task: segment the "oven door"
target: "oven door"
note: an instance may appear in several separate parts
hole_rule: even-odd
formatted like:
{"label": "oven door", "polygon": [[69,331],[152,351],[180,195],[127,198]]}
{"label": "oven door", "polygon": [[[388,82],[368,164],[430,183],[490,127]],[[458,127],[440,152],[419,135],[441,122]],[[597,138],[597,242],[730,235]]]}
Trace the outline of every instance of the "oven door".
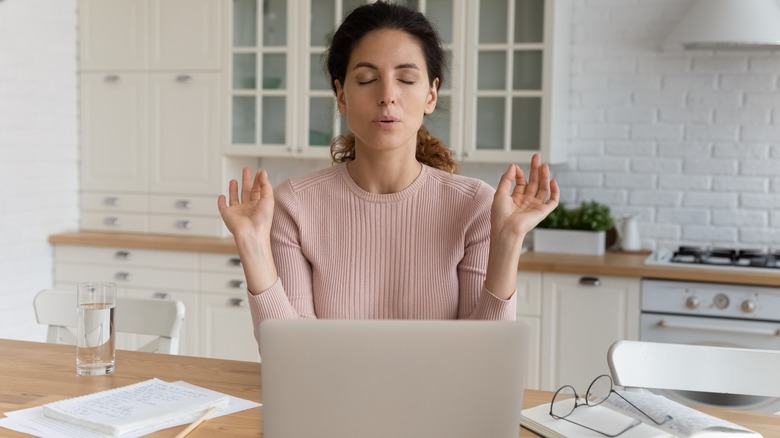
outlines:
{"label": "oven door", "polygon": [[[780,350],[780,324],[769,322],[673,315],[652,313],[641,314],[640,339],[644,341],[696,345],[703,345]],[[772,413],[780,411],[780,398],[776,398],[684,391],[652,390],[684,404],[692,403]],[[723,372],[739,372],[739,370],[726,370]]]}

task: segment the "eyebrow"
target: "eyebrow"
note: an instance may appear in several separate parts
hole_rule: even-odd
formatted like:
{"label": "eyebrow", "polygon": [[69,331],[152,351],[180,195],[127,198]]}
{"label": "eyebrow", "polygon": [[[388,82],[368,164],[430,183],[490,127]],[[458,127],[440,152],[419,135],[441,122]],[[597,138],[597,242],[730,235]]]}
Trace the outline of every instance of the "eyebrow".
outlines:
{"label": "eyebrow", "polygon": [[[378,70],[377,66],[371,63],[367,62],[358,62],[353,69],[354,70],[363,67]],[[412,63],[404,63],[396,66],[395,69],[407,69],[420,70],[416,64]]]}

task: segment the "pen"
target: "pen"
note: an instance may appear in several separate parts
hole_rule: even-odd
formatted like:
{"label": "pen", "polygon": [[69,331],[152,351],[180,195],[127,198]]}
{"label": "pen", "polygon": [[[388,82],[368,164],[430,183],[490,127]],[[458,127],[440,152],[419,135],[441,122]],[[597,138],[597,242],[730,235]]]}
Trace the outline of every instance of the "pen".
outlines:
{"label": "pen", "polygon": [[175,438],[182,438],[189,434],[193,430],[208,418],[217,408],[217,406],[213,406],[208,409],[197,419],[193,422],[185,429],[175,436]]}

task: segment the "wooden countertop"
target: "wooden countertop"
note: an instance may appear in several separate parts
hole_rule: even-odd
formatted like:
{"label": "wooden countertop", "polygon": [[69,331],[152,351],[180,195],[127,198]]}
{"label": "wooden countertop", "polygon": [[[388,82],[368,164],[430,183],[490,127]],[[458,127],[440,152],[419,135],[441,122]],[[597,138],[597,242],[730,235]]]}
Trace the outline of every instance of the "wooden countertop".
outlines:
{"label": "wooden countertop", "polygon": [[235,254],[237,252],[232,236],[224,238],[210,237],[180,236],[156,234],[124,233],[96,232],[84,231],[51,235],[48,240],[52,245],[66,245],[89,246],[131,248],[157,250]]}
{"label": "wooden countertop", "polygon": [[[585,256],[561,254],[528,252],[521,256],[519,270],[524,271],[551,272],[590,275],[605,275],[689,281],[698,281],[773,286],[780,286],[780,272],[769,270],[765,272],[745,271],[725,269],[717,270],[672,266],[645,265],[644,261],[649,255],[648,250],[638,252],[608,252],[601,256]],[[235,254],[236,250],[232,237],[221,238],[209,237],[196,237],[126,233],[84,232],[56,234],[49,237],[49,242],[54,245],[71,245],[113,247],[192,252]]]}
{"label": "wooden countertop", "polygon": [[606,252],[603,256],[588,256],[531,252],[525,253],[520,257],[519,271],[551,272],[590,275],[604,275],[649,278],[672,280],[712,282],[771,286],[780,287],[780,270],[768,270],[764,272],[757,272],[753,270],[745,271],[737,269],[705,269],[692,267],[659,265],[646,265],[645,260],[651,253],[647,251],[633,252]]}

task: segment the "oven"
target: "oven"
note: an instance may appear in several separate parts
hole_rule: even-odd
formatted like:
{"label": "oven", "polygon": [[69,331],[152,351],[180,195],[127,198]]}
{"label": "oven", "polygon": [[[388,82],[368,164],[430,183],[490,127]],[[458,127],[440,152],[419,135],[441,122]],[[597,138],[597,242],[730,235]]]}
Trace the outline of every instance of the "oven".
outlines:
{"label": "oven", "polygon": [[[643,279],[642,284],[640,327],[640,340],[658,342],[780,350],[780,287],[731,284]],[[683,403],[694,403],[772,413],[780,410],[780,398],[757,397],[731,394],[719,394],[683,391],[656,391]],[[668,257],[656,253],[649,258],[647,264],[696,264],[696,268],[711,269],[715,267],[706,263],[707,255],[698,254],[692,257],[681,258],[682,262],[675,262],[671,260],[678,252]],[[752,256],[748,261],[740,260],[737,251],[737,257],[729,256],[733,263],[728,264],[719,259],[714,262],[718,269],[755,269],[764,272],[777,272],[780,285],[780,269],[774,270],[778,265],[752,265]]]}

